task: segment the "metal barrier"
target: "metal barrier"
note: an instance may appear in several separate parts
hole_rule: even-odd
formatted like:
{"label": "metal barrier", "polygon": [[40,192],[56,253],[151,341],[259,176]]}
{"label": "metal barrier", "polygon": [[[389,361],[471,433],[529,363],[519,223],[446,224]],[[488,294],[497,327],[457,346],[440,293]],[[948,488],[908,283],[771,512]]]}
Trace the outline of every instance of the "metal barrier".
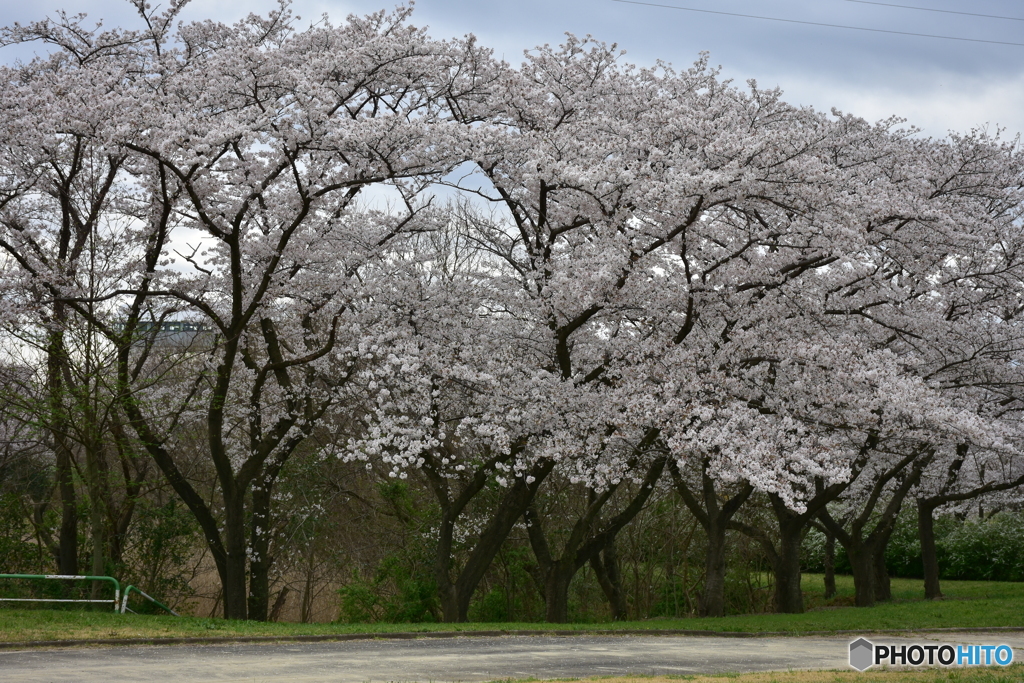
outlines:
{"label": "metal barrier", "polygon": [[114,577],[104,576],[59,575],[0,574],[0,579],[39,579],[93,581],[107,581],[114,584],[114,599],[69,599],[47,598],[6,598],[0,597],[0,601],[12,602],[16,601],[35,602],[87,603],[112,603],[115,614],[118,610],[120,601],[120,584]]}
{"label": "metal barrier", "polygon": [[132,591],[134,591],[152,602],[166,611],[175,616],[180,616],[175,612],[164,604],[153,598],[140,589],[130,584],[124,591],[123,598],[121,604],[120,611],[123,615],[126,610],[135,613],[135,612],[127,607],[129,594]]}

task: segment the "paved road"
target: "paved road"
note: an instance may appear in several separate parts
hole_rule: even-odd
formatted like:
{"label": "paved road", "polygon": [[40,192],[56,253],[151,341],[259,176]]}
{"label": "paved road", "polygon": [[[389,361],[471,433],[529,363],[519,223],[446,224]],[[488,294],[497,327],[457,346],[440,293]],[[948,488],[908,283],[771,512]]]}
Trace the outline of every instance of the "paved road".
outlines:
{"label": "paved road", "polygon": [[[186,683],[257,683],[284,681],[291,683],[373,683],[385,681],[488,681],[507,678],[548,678],[637,674],[674,674],[771,670],[847,668],[849,637],[754,638],[617,636],[527,636],[405,640],[384,640],[314,643],[256,644],[154,647],[150,646],[0,651],[0,679],[6,683],[143,683],[172,681]],[[1014,662],[1024,659],[1024,634],[1020,633],[975,634],[931,634],[902,639],[878,636],[871,639],[880,643],[925,642],[1008,644],[1015,648]]]}

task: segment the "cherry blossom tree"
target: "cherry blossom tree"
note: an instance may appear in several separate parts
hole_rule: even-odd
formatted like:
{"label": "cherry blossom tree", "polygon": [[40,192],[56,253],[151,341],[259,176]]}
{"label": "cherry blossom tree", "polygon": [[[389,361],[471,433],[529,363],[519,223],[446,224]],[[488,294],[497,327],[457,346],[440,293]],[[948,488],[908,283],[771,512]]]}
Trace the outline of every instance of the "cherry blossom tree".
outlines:
{"label": "cherry blossom tree", "polygon": [[[932,429],[943,436],[972,427],[972,412],[935,394],[937,387],[902,366],[920,371],[927,356],[907,340],[924,339],[940,306],[930,287],[956,249],[968,259],[1015,227],[1019,180],[1013,149],[981,138],[970,144],[919,141],[891,121],[872,126],[849,115],[830,117],[784,104],[777,91],[741,91],[719,82],[703,61],[687,72],[633,70],[616,63],[613,50],[570,39],[560,50],[541,48],[502,82],[495,118],[516,134],[496,155],[484,155],[494,136],[486,137],[476,163],[491,185],[478,193],[507,210],[509,228],[490,231],[487,249],[509,266],[507,291],[516,295],[500,308],[534,324],[531,331],[550,393],[522,399],[548,405],[544,418],[558,410],[559,423],[534,422],[534,454],[547,453],[597,487],[615,482],[629,467],[595,467],[606,443],[664,442],[680,460],[711,457],[710,470],[726,483],[744,481],[773,497],[783,536],[778,557],[777,608],[799,612],[799,547],[806,525],[868,465],[879,443]],[[934,243],[936,229],[948,237],[940,248]]]}
{"label": "cherry blossom tree", "polygon": [[[275,485],[293,454],[316,443],[393,477],[423,476],[440,509],[434,572],[445,620],[465,621],[473,593],[511,529],[523,519],[545,578],[549,619],[565,619],[566,589],[575,572],[605,549],[644,504],[664,469],[710,539],[702,614],[723,614],[726,529],[738,529],[759,539],[773,566],[778,611],[801,612],[799,550],[815,519],[843,542],[858,568],[858,596],[875,595],[871,575],[905,496],[928,500],[995,484],[959,484],[958,447],[1014,463],[1020,362],[1022,155],[1016,145],[984,132],[927,141],[893,120],[877,123],[785,104],[779,91],[723,82],[704,56],[688,71],[624,65],[614,47],[575,38],[529,52],[519,68],[496,62],[472,40],[437,42],[409,24],[408,8],[298,29],[287,7],[228,26],[207,21],[173,27],[183,2],[160,13],[138,1],[142,30],[100,31],[68,17],[5,29],[4,42],[42,40],[56,46],[52,56],[5,70],[0,115],[16,136],[0,150],[0,197],[6,317],[13,321],[32,305],[46,329],[50,396],[65,391],[65,326],[86,324],[117,356],[112,396],[126,433],[141,444],[197,520],[220,574],[227,618],[267,618]],[[549,478],[586,490],[590,502],[559,552],[537,501]],[[80,278],[87,243],[116,234],[121,258],[102,267],[100,290]],[[741,507],[753,495],[768,496],[777,526],[758,530],[741,521]],[[187,344],[168,344],[159,331],[170,321],[196,327]],[[632,485],[636,494],[600,523],[603,507]],[[391,203],[380,210],[361,200],[368,190]],[[437,192],[456,193],[462,200],[440,207]],[[202,473],[187,454],[203,443]],[[212,497],[198,483],[206,474],[216,483]]]}
{"label": "cherry blossom tree", "polygon": [[958,446],[950,456],[939,461],[918,491],[916,500],[919,536],[924,575],[925,598],[936,599],[942,597],[939,579],[939,570],[934,529],[934,511],[942,506],[970,501],[988,494],[1012,490],[1024,485],[1024,474],[1020,473],[1019,458],[998,457],[998,454],[984,454],[980,458],[967,443]]}
{"label": "cherry blossom tree", "polygon": [[[173,37],[167,30],[180,5],[160,15],[139,4],[147,30],[91,33],[74,18],[11,29],[14,40],[45,39],[62,47],[55,76],[32,81],[39,97],[52,99],[56,86],[73,90],[93,76],[111,89],[105,129],[91,139],[131,161],[139,258],[120,292],[117,325],[90,317],[118,347],[118,393],[128,423],[201,526],[221,576],[227,618],[267,618],[268,534],[273,485],[287,459],[340,399],[348,365],[359,357],[360,268],[383,255],[420,212],[415,198],[426,176],[443,172],[458,160],[457,128],[445,125],[446,98],[475,88],[477,51],[472,43],[436,43],[406,23],[407,10],[352,19],[338,28],[325,22],[299,33],[288,10],[250,17],[231,27],[207,22],[182,26]],[[174,382],[153,383],[156,336],[141,334],[161,320],[185,313],[209,330],[209,340],[178,355],[193,368]],[[220,511],[195,489],[175,456],[176,444],[190,429],[203,431],[219,487]],[[360,189],[387,181],[402,201],[403,212],[376,215],[355,210]],[[193,230],[192,247],[171,243],[171,233]],[[83,61],[67,44],[77,40],[89,58]]]}
{"label": "cherry blossom tree", "polygon": [[[4,328],[12,361],[26,368],[30,377],[12,399],[25,419],[46,431],[55,459],[57,485],[61,506],[61,525],[56,548],[59,573],[78,574],[78,503],[75,482],[77,469],[88,485],[95,548],[93,574],[105,572],[103,546],[109,542],[109,558],[118,562],[124,531],[131,518],[131,501],[145,473],[130,456],[120,460],[133,473],[126,475],[124,500],[116,504],[108,490],[107,451],[117,450],[124,456],[125,440],[106,436],[119,431],[110,425],[120,417],[111,410],[111,349],[75,307],[94,310],[91,302],[105,298],[120,284],[117,273],[124,273],[128,253],[114,207],[127,196],[124,185],[128,162],[125,150],[106,148],[96,140],[107,132],[112,112],[102,98],[117,81],[117,75],[96,66],[123,45],[104,37],[91,45],[67,32],[51,31],[54,42],[64,41],[64,49],[44,60],[4,70],[3,127],[7,134],[1,151],[4,185],[0,193],[0,247],[3,251]],[[3,40],[14,41],[37,35],[34,29],[17,27],[4,31]],[[31,368],[39,363],[45,398],[39,398]]]}
{"label": "cherry blossom tree", "polygon": [[[850,499],[868,504],[849,517],[854,526],[866,524],[877,501],[886,508],[870,537],[879,547],[866,553],[860,542],[830,523],[828,529],[846,541],[851,560],[859,557],[858,605],[874,601],[870,563],[875,562],[880,597],[887,596],[883,550],[902,499],[926,471],[937,449],[950,453],[958,442],[968,441],[989,452],[1013,453],[1016,426],[985,407],[991,387],[998,387],[1006,416],[1014,411],[1014,387],[1019,386],[1018,335],[1014,321],[1020,294],[1020,153],[1016,146],[978,132],[944,141],[896,140],[889,143],[890,151],[872,160],[876,191],[891,187],[890,214],[870,231],[861,262],[874,264],[873,282],[864,279],[843,293],[847,306],[826,305],[823,310],[853,316],[843,322],[846,349],[876,349],[859,360],[885,361],[865,377],[875,387],[872,414],[851,412],[827,420],[830,425],[858,425],[877,438],[876,456],[860,473],[861,479],[848,493]],[[885,455],[897,441],[904,444],[895,451],[922,457],[886,462]],[[869,394],[847,386],[843,403]],[[880,495],[886,483],[899,476],[900,482],[889,494]],[[863,306],[849,300],[869,292]],[[831,411],[815,408],[822,417]],[[848,383],[832,378],[837,387]]]}

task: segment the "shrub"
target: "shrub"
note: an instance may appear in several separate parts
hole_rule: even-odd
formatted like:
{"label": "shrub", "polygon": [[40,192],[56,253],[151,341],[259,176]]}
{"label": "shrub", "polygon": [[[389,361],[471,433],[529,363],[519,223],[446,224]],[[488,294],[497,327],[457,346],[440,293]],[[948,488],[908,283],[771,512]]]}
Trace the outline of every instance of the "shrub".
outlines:
{"label": "shrub", "polygon": [[[934,526],[940,578],[958,580],[1024,581],[1024,512],[1003,512],[985,519],[961,520],[952,515],[937,516]],[[905,578],[923,578],[923,572],[916,509],[911,508],[900,515],[886,551],[886,565],[890,575]],[[823,572],[825,535],[813,528],[806,536],[803,548],[803,565],[806,571]],[[835,571],[841,574],[850,573],[850,568],[844,549],[836,543]]]}
{"label": "shrub", "polygon": [[437,622],[439,615],[436,585],[432,579],[425,578],[424,573],[400,554],[385,557],[369,580],[356,576],[339,590],[341,601],[339,621],[351,623],[371,623],[375,622],[406,623]]}
{"label": "shrub", "polygon": [[940,577],[950,579],[1009,581],[1024,581],[1024,517],[1019,513],[1000,513],[988,519],[968,521],[951,526],[938,545]]}

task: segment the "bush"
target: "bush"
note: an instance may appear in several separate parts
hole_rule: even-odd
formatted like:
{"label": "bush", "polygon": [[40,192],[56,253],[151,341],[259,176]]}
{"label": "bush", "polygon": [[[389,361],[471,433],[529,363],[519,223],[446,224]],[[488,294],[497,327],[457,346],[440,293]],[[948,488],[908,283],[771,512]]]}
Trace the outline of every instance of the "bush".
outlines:
{"label": "bush", "polygon": [[[986,519],[960,520],[951,514],[935,518],[936,549],[941,579],[956,580],[1011,581],[1024,581],[1024,512],[1003,512]],[[912,508],[900,514],[886,551],[886,565],[890,575],[905,578],[923,578],[923,569],[916,510]],[[812,528],[805,539],[803,550],[805,571],[824,572],[824,534]],[[836,543],[835,571],[841,574],[850,573],[850,566],[843,547]]]}
{"label": "bush", "polygon": [[398,555],[392,555],[385,558],[378,566],[372,578],[367,580],[357,576],[339,590],[341,601],[339,621],[350,623],[417,623],[438,621],[439,611],[436,586],[433,580],[424,577],[424,573],[409,562],[409,558]]}
{"label": "bush", "polygon": [[[33,540],[31,527],[26,519],[19,496],[14,493],[0,494],[0,565],[3,569],[3,573],[39,573],[43,564],[39,558],[41,551],[40,546]],[[44,559],[49,560],[48,556]]]}
{"label": "bush", "polygon": [[[125,584],[133,584],[167,604],[178,604],[194,595],[194,588],[190,582],[192,575],[190,565],[201,538],[196,521],[184,504],[174,497],[161,504],[157,501],[141,500],[136,512],[134,523],[128,537],[123,568],[112,568]],[[144,612],[162,613],[162,609],[148,601],[141,601],[135,609]]]}
{"label": "bush", "polygon": [[[960,520],[950,514],[937,517],[935,521],[936,550],[941,579],[970,580],[1024,581],[1024,517],[1021,513],[1003,512],[986,519]],[[901,515],[886,554],[887,567],[891,575],[911,578],[924,577],[915,511]]]}
{"label": "bush", "polygon": [[1024,581],[1024,517],[1019,513],[1000,513],[988,519],[965,522],[951,526],[938,545],[938,555],[941,577],[949,579],[1011,581]]}
{"label": "bush", "polygon": [[[802,548],[802,560],[801,565],[804,571],[815,573],[825,573],[824,564],[826,540],[826,535],[817,529],[811,528],[806,535]],[[837,540],[835,544],[834,571],[838,574],[851,574],[852,570],[844,548]]]}
{"label": "bush", "polygon": [[339,591],[341,601],[338,621],[350,623],[372,623],[377,622],[398,623],[436,622],[440,620],[441,613],[432,566],[431,524],[436,521],[436,508],[431,505],[421,505],[409,483],[398,481],[384,481],[377,484],[377,494],[396,512],[402,528],[399,539],[379,558],[364,565],[362,571],[354,571],[351,578]]}
{"label": "bush", "polygon": [[[917,519],[916,507],[909,510],[905,509],[898,519],[886,551],[886,567],[891,576],[910,578],[923,578],[923,568]],[[947,521],[956,522],[951,518],[945,518],[937,521],[936,527],[937,539],[940,532],[948,525]]]}

